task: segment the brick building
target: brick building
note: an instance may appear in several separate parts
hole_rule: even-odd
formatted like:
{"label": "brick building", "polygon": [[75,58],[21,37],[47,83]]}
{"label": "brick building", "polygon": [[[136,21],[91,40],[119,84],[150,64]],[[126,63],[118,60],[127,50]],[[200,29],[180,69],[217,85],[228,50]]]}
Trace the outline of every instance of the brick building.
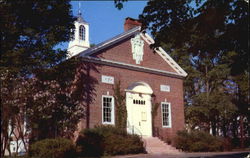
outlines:
{"label": "brick building", "polygon": [[[183,129],[184,125],[183,83],[183,80],[187,74],[161,47],[152,50],[149,46],[155,42],[149,35],[141,30],[141,23],[131,18],[126,18],[124,26],[124,33],[120,34],[93,47],[90,47],[89,40],[89,25],[82,18],[80,14],[75,24],[75,34],[69,44],[68,51],[69,58],[75,57],[81,59],[83,63],[94,65],[96,70],[89,69],[85,70],[91,77],[96,79],[96,83],[93,87],[95,95],[88,106],[88,120],[83,119],[79,125],[80,130],[87,127],[93,128],[96,125],[106,124],[111,125],[115,125],[115,119],[116,115],[115,111],[116,107],[114,99],[114,94],[113,90],[115,83],[120,81],[122,90],[126,96],[127,122],[127,131],[147,137],[157,136],[165,140],[173,137],[177,131]],[[161,104],[157,110],[157,114],[153,119],[151,113],[153,104],[157,103]]]}

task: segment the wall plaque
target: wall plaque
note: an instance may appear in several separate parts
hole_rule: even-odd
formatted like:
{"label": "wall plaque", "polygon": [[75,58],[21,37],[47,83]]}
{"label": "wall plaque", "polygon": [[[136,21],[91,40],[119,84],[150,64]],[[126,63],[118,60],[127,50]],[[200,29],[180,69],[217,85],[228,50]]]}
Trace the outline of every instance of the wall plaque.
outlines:
{"label": "wall plaque", "polygon": [[160,85],[160,90],[166,92],[170,92],[170,86],[168,85]]}
{"label": "wall plaque", "polygon": [[102,75],[101,78],[101,82],[104,83],[110,84],[114,84],[114,77],[110,76]]}

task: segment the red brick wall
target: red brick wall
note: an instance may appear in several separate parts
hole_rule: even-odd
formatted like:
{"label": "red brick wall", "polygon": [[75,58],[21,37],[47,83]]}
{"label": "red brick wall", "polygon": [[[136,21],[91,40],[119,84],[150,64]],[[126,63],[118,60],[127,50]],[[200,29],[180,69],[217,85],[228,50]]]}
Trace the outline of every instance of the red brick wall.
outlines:
{"label": "red brick wall", "polygon": [[[166,101],[171,103],[172,124],[172,128],[162,128],[161,106],[158,110],[158,114],[154,120],[155,124],[155,127],[159,129],[159,134],[162,139],[171,138],[175,134],[177,130],[181,130],[184,126],[184,120],[183,97],[183,90],[182,83],[183,83],[182,79],[178,79],[170,77],[163,76],[130,70],[117,68],[108,66],[98,66],[99,73],[94,71],[91,71],[90,75],[98,80],[98,83],[96,87],[95,97],[93,102],[90,106],[90,128],[95,127],[93,126],[102,124],[102,95],[107,95],[107,91],[112,97],[113,93],[113,85],[108,84],[104,83],[101,83],[101,75],[107,75],[115,77],[115,82],[121,81],[121,89],[126,89],[130,85],[135,82],[142,81],[148,83],[151,87],[158,103]],[[171,91],[169,92],[164,92],[160,91],[160,84],[165,84],[170,85]],[[83,122],[82,127],[85,127]]]}
{"label": "red brick wall", "polygon": [[[93,102],[90,106],[90,128],[102,124],[102,95],[107,95],[107,91],[112,97],[113,93],[113,85],[107,84],[101,82],[101,75],[113,76],[116,82],[121,81],[121,89],[127,89],[132,83],[141,81],[149,84],[153,91],[153,93],[156,97],[156,102],[160,103],[166,101],[171,103],[172,128],[162,128],[161,106],[158,109],[158,113],[154,121],[155,126],[158,130],[160,138],[164,139],[171,138],[175,135],[177,131],[183,129],[184,125],[184,115],[183,92],[183,81],[182,79],[153,74],[125,69],[114,67],[102,65],[96,65],[98,72],[94,71],[90,71],[90,75],[98,80],[95,90],[96,95]],[[132,58],[130,39],[127,39],[101,52],[95,56],[102,58],[131,64],[135,64],[135,62]],[[158,54],[154,54],[145,41],[144,43],[144,51],[143,62],[139,65],[142,66],[168,71],[175,72]],[[160,84],[169,85],[170,87],[170,92],[164,92],[160,91]],[[81,128],[85,128],[85,121],[83,120],[80,126]]]}

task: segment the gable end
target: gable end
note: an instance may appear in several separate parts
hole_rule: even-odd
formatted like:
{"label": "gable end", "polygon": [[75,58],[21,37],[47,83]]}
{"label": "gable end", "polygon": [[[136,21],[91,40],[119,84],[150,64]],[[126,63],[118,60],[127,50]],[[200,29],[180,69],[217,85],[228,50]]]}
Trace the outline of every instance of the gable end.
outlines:
{"label": "gable end", "polygon": [[[185,77],[187,76],[187,74],[172,58],[161,48],[163,47],[158,47],[158,49],[156,48],[153,50],[164,59],[177,73]],[[146,33],[142,33],[140,34],[143,39],[150,45],[154,43],[155,43],[153,39]]]}

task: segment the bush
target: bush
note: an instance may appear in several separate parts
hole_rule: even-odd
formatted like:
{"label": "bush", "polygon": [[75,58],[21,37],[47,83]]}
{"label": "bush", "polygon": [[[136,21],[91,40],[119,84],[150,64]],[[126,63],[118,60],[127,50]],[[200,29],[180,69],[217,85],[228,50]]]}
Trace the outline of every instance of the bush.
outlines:
{"label": "bush", "polygon": [[119,129],[113,126],[97,126],[97,127],[90,129],[86,129],[81,132],[76,142],[77,147],[77,151],[81,154],[78,156],[93,156],[112,155],[132,154],[144,152],[143,142],[141,141],[140,136],[127,134],[124,130]]}
{"label": "bush", "polygon": [[71,158],[76,156],[75,151],[75,147],[72,141],[64,138],[58,138],[54,139],[46,139],[36,142],[30,146],[29,154],[31,157],[42,158],[66,158],[71,157]]}
{"label": "bush", "polygon": [[85,130],[81,132],[77,139],[76,143],[76,147],[77,153],[81,156],[101,156],[104,152],[104,138],[101,134],[94,130],[88,129],[90,130]]}
{"label": "bush", "polygon": [[106,136],[105,145],[105,153],[109,155],[115,155],[132,154],[144,152],[143,142],[141,140],[139,136],[135,135],[128,135],[124,137],[124,135],[118,135],[112,134],[107,137]]}
{"label": "bush", "polygon": [[223,150],[223,144],[222,140],[207,133],[203,131],[194,131],[188,132],[185,130],[183,131],[181,131],[177,132],[177,136],[175,138],[175,144],[176,148],[180,149],[184,151],[198,152],[211,151],[219,151]]}
{"label": "bush", "polygon": [[[239,137],[235,137],[233,138],[228,138],[231,144],[231,148],[236,149],[242,148],[241,147],[241,138]],[[243,148],[250,148],[250,137],[246,137],[244,138],[243,139]]]}
{"label": "bush", "polygon": [[223,140],[223,149],[226,151],[231,151],[233,147],[232,144],[232,139],[229,137],[221,139]]}

